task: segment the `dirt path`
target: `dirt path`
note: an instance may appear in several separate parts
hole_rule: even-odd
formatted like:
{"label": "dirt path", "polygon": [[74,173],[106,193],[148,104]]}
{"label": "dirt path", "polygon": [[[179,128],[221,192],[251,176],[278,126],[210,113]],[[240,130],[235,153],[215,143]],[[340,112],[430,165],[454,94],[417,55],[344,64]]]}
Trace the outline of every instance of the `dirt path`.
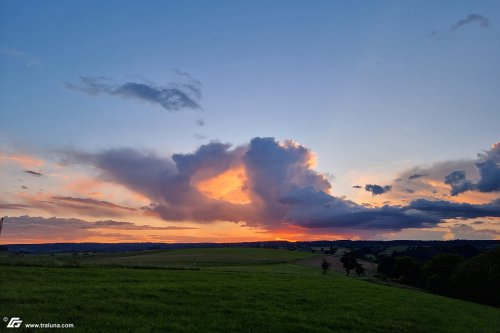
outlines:
{"label": "dirt path", "polygon": [[[317,268],[321,268],[323,257],[330,263],[330,269],[336,271],[345,273],[345,271],[339,257],[328,255],[320,255],[316,256],[303,259],[299,260],[294,263],[309,267]],[[357,260],[365,269],[365,276],[374,276],[377,272],[377,264],[370,262],[361,260]],[[355,271],[351,271],[352,274],[355,274]]]}

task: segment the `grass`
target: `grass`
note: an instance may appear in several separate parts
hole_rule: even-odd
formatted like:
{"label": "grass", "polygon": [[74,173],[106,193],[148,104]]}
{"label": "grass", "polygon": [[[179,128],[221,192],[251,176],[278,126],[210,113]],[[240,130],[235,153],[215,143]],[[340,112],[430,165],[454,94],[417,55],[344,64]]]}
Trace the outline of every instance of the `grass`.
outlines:
{"label": "grass", "polygon": [[63,253],[50,255],[46,254],[33,254],[14,256],[0,255],[0,265],[35,266],[76,266],[107,266],[157,268],[193,268],[194,263],[199,267],[204,267],[240,265],[270,264],[285,263],[314,256],[312,253],[273,249],[245,248],[191,248],[193,249],[173,250],[139,251],[108,253],[82,254]]}
{"label": "grass", "polygon": [[[500,309],[411,290],[375,284],[333,273],[322,275],[320,270],[294,265],[297,253],[291,252],[283,254],[278,250],[246,249],[195,249],[169,252],[210,259],[198,261],[205,265],[200,271],[178,270],[137,269],[84,266],[77,268],[0,266],[0,317],[20,316],[26,323],[48,322],[55,323],[75,323],[73,332],[134,331],[189,332],[442,332],[497,332],[500,325]],[[156,264],[160,252],[148,252],[135,257]],[[241,258],[241,265],[234,264],[237,257]],[[216,265],[217,255],[221,258],[221,265]],[[106,256],[98,257],[99,265]],[[114,258],[128,258],[128,256],[112,256]]]}

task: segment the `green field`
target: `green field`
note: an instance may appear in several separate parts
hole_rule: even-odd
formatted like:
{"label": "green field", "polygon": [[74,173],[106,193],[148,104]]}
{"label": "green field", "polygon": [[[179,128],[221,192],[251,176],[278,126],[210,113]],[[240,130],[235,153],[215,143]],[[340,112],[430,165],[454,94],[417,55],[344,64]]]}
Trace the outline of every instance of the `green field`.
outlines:
{"label": "green field", "polygon": [[[90,256],[77,256],[81,265],[77,268],[18,266],[14,263],[55,266],[74,257],[70,254],[50,256],[25,255],[21,257],[1,256],[0,261],[0,317],[20,317],[26,323],[74,323],[73,332],[153,331],[166,332],[500,332],[500,309],[412,290],[376,284],[334,273],[323,275],[320,270],[296,265],[295,261],[311,254],[279,250],[224,248],[106,254]],[[146,267],[189,267],[195,260],[200,270],[152,269]],[[140,269],[112,267],[113,264],[135,267],[144,266]]]}

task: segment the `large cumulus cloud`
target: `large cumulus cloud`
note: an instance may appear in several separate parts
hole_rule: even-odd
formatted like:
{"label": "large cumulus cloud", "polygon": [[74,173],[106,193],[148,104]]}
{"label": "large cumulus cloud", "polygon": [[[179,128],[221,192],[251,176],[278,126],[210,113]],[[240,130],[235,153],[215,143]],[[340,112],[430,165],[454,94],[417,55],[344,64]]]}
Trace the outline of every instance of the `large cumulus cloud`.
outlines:
{"label": "large cumulus cloud", "polygon": [[[98,169],[103,179],[121,184],[148,197],[152,204],[145,209],[169,221],[189,220],[204,223],[218,221],[242,222],[248,225],[277,229],[287,225],[294,225],[306,228],[321,228],[371,230],[400,230],[406,228],[432,227],[446,219],[459,218],[471,218],[489,216],[500,217],[500,200],[482,205],[462,204],[445,201],[415,200],[404,206],[383,206],[372,209],[332,195],[332,187],[327,178],[314,170],[314,154],[308,149],[292,141],[279,142],[273,138],[254,138],[248,144],[236,147],[223,143],[213,142],[202,146],[192,154],[177,154],[167,157],[161,157],[153,153],[129,149],[117,149],[94,153],[71,152],[66,154],[73,162],[88,164]],[[226,174],[232,170],[242,170],[243,177],[231,180],[240,192],[250,199],[246,202],[237,202],[212,196],[200,188],[199,184]]]}

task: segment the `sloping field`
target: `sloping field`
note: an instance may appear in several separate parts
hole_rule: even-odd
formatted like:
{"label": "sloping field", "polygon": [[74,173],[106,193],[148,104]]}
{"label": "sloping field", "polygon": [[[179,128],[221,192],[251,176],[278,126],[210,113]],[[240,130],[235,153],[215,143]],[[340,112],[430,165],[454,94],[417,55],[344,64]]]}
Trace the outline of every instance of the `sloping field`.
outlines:
{"label": "sloping field", "polygon": [[[76,326],[71,332],[155,331],[162,332],[392,332],[497,332],[500,325],[500,309],[411,290],[370,283],[338,273],[322,274],[321,270],[297,265],[292,263],[258,264],[243,249],[224,249],[221,253],[221,266],[212,266],[196,270],[169,270],[102,267],[86,267],[72,268],[0,266],[0,313],[4,318],[20,317],[24,323],[71,323]],[[210,249],[206,251],[207,263],[215,264],[215,253]],[[234,265],[237,257],[248,264]],[[287,253],[284,259],[297,259]],[[0,331],[5,326],[0,322]]]}
{"label": "sloping field", "polygon": [[315,256],[311,253],[273,249],[245,248],[193,248],[194,249],[125,252],[88,254],[71,254],[65,253],[52,255],[36,254],[11,257],[4,255],[0,257],[0,264],[38,265],[57,266],[73,265],[92,266],[118,266],[164,268],[184,268],[238,265],[273,264],[290,262]]}
{"label": "sloping field", "polygon": [[118,256],[106,256],[89,258],[84,261],[86,264],[111,265],[140,266],[157,267],[181,267],[190,268],[194,266],[203,267],[233,265],[247,265],[284,263],[312,256],[314,254],[273,249],[243,248],[209,248],[207,249],[191,249],[167,251],[154,251],[150,253],[139,254],[135,253],[130,253]]}

